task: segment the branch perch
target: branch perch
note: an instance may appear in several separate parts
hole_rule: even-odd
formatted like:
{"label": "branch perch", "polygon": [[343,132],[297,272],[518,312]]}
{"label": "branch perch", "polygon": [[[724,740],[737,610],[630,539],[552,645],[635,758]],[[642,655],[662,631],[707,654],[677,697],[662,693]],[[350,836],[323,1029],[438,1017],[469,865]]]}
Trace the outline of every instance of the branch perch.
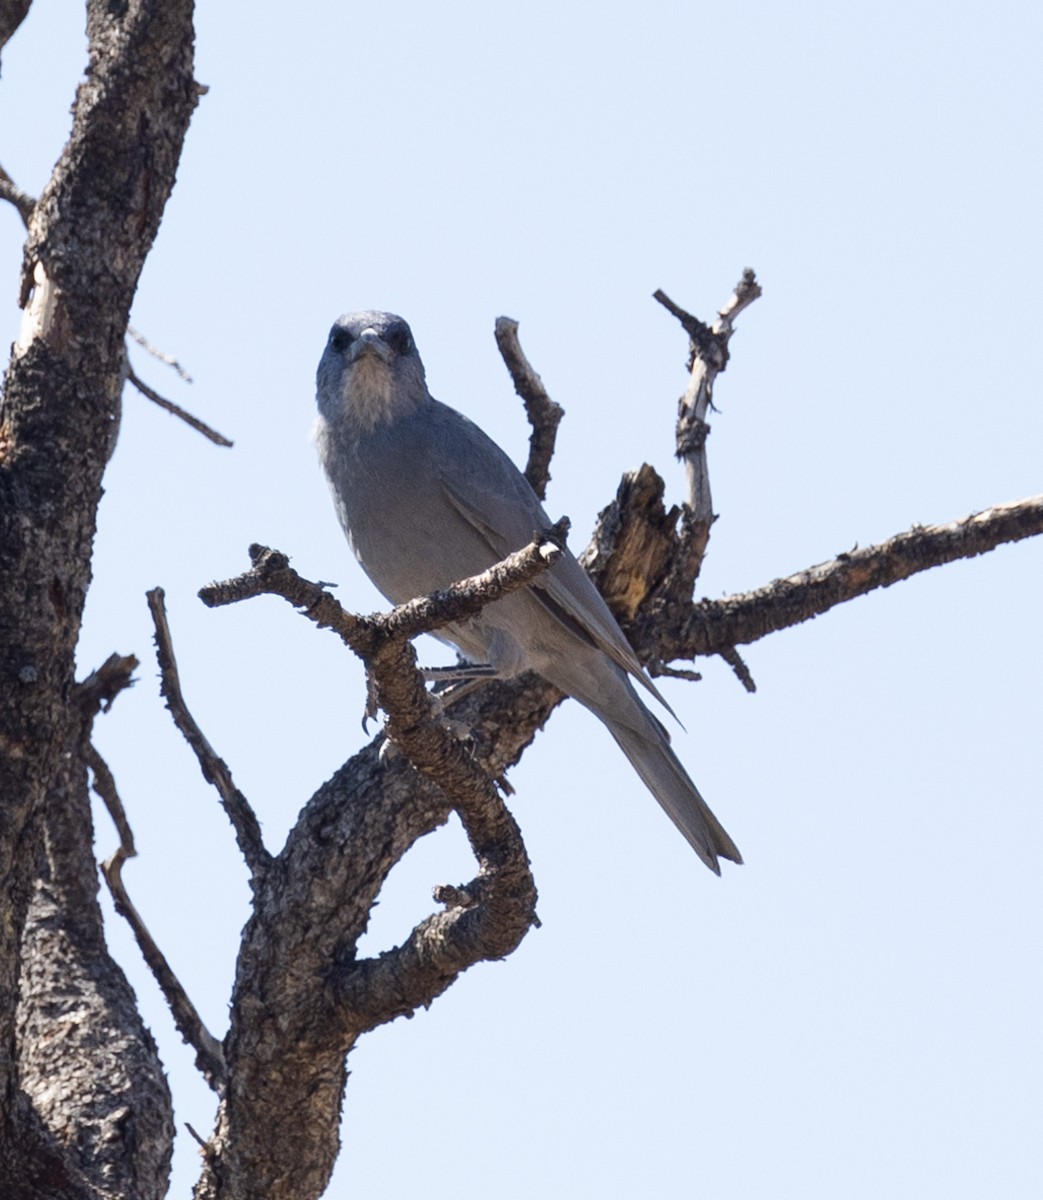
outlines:
{"label": "branch perch", "polygon": [[521,835],[489,775],[433,715],[432,702],[408,639],[478,613],[485,605],[526,584],[548,568],[559,556],[568,522],[563,521],[485,573],[400,606],[382,616],[359,617],[345,612],[333,596],[291,569],[286,556],[258,545],[250,547],[252,570],[232,580],[201,589],[201,599],[213,607],[264,594],[279,594],[317,624],[332,629],[366,664],[380,705],[387,715],[387,733],[416,770],[436,784],[459,815],[480,867],[476,879],[460,888],[441,888],[436,895],[450,907],[419,924],[403,945],[372,960],[347,963],[337,976],[336,995],[345,1027],[353,1036],[429,1002],[444,991],[459,973],[478,960],[507,956],[535,921],[536,891]]}
{"label": "branch perch", "polygon": [[361,617],[347,612],[326,589],[301,577],[290,566],[286,554],[255,544],[248,549],[253,565],[250,571],[227,581],[210,584],[199,590],[200,599],[209,607],[219,607],[263,594],[279,595],[304,612],[307,617],[321,627],[333,630],[350,649],[367,662],[388,640],[407,640],[476,615],[485,605],[524,586],[550,567],[557,557],[570,525],[565,517],[549,530],[535,535],[532,542],[483,573],[454,584],[445,589],[400,605],[383,616]]}

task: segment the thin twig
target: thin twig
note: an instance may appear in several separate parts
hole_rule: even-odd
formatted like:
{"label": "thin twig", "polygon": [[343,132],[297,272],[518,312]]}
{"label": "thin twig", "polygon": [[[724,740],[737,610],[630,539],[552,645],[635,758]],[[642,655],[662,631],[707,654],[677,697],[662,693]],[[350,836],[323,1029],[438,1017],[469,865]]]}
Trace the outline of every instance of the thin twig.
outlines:
{"label": "thin twig", "polygon": [[93,775],[93,790],[104,803],[115,826],[120,840],[120,847],[112,857],[120,856],[120,863],[137,854],[132,831],[116,787],[114,776],[105,761],[92,743],[87,746],[86,762]]}
{"label": "thin twig", "polygon": [[226,1070],[221,1044],[208,1031],[200,1015],[131,901],[122,879],[122,866],[128,858],[136,856],[133,835],[111,771],[94,746],[88,745],[87,762],[93,775],[93,789],[105,804],[115,824],[120,840],[119,848],[100,866],[116,910],[128,923],[142,955],[165,999],[180,1034],[196,1052],[196,1064],[211,1088],[220,1095],[225,1088]]}
{"label": "thin twig", "polygon": [[753,271],[747,267],[730,298],[722,308],[712,326],[708,326],[677,305],[659,289],[653,297],[680,321],[690,338],[689,383],[679,402],[676,432],[676,454],[685,464],[688,513],[682,528],[682,544],[674,573],[684,572],[683,585],[689,595],[693,589],[703,561],[714,520],[706,446],[710,428],[706,417],[713,407],[713,388],[717,375],[726,369],[729,356],[729,343],[736,317],[763,292]]}
{"label": "thin twig", "polygon": [[157,656],[161,674],[161,692],[178,728],[195,754],[205,779],[217,789],[223,806],[235,830],[237,841],[255,885],[272,860],[265,848],[258,820],[246,798],[234,784],[229,768],[214,750],[191,715],[183,698],[165,608],[163,588],[155,588],[146,594],[154,624]]}
{"label": "thin twig", "polygon": [[699,682],[703,678],[700,672],[687,668],[675,668],[666,663],[654,661],[646,665],[647,673],[654,678],[662,677],[683,680],[689,682]]}
{"label": "thin twig", "polygon": [[176,404],[162,396],[142,381],[128,365],[128,381],[151,401],[182,420],[219,446],[231,447],[234,443]]}
{"label": "thin twig", "polygon": [[190,384],[194,381],[185,368],[172,356],[160,350],[149,342],[144,336],[132,326],[127,325],[127,334],[153,357],[175,370],[182,380]]}
{"label": "thin twig", "polygon": [[756,685],[748,666],[739,654],[735,647],[730,647],[720,651],[720,656],[731,668],[747,692],[752,694],[756,692]]}
{"label": "thin twig", "polygon": [[25,227],[28,228],[30,219],[36,207],[37,200],[17,186],[4,168],[0,165],[0,198],[13,204],[19,213]]}
{"label": "thin twig", "polygon": [[692,342],[700,346],[708,346],[712,341],[712,331],[708,325],[678,305],[661,289],[657,289],[653,294],[653,298],[679,320]]}
{"label": "thin twig", "polygon": [[535,372],[521,348],[518,336],[518,322],[508,317],[499,317],[495,324],[495,336],[498,348],[512,378],[517,394],[522,398],[528,419],[532,429],[528,462],[524,473],[526,478],[539,498],[544,501],[550,476],[550,464],[555,446],[557,428],[564,414],[563,408],[550,398],[539,375]]}
{"label": "thin twig", "polygon": [[211,1159],[215,1156],[212,1145],[201,1136],[190,1123],[186,1121],[184,1126],[188,1132],[199,1145],[204,1158]]}

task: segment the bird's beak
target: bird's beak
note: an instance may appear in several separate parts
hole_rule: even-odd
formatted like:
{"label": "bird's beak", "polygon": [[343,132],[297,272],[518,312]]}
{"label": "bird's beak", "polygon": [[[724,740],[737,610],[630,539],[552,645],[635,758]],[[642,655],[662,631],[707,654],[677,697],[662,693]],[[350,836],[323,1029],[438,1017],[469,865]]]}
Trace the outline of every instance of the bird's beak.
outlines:
{"label": "bird's beak", "polygon": [[365,356],[375,355],[386,364],[391,356],[391,350],[389,346],[373,328],[366,328],[352,344],[350,359],[353,363]]}

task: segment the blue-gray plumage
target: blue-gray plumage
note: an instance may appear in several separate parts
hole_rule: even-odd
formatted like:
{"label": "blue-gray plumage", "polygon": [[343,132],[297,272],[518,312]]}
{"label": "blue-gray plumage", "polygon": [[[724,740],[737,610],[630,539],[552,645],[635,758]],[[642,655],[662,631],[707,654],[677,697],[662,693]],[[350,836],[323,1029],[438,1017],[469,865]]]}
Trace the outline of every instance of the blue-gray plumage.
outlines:
{"label": "blue-gray plumage", "polygon": [[[431,397],[409,326],[393,314],[369,311],[342,316],[333,326],[316,375],[319,415],[317,442],[341,524],[362,567],[389,601],[399,604],[485,570],[551,524],[529,484],[507,455],[468,419]],[[665,729],[640,701],[628,675],[661,700],[599,592],[567,549],[555,565],[533,585],[495,602],[470,621],[448,627],[442,634],[472,663],[488,663],[506,677],[530,668],[584,705],[603,722],[652,793],[703,861],[719,874],[718,856],[741,863],[740,853],[700,795],[670,747]]]}

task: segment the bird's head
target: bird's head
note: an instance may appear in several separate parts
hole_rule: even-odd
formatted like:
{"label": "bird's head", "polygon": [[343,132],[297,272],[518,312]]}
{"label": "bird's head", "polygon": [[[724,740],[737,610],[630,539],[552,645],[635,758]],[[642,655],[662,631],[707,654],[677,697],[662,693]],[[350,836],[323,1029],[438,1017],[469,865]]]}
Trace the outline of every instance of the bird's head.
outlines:
{"label": "bird's head", "polygon": [[424,369],[407,322],[397,315],[375,311],[363,311],[342,316],[333,325],[317,371],[317,395],[320,412],[329,421],[348,420],[362,431],[367,431],[386,421],[393,421],[411,412],[428,398]]}

